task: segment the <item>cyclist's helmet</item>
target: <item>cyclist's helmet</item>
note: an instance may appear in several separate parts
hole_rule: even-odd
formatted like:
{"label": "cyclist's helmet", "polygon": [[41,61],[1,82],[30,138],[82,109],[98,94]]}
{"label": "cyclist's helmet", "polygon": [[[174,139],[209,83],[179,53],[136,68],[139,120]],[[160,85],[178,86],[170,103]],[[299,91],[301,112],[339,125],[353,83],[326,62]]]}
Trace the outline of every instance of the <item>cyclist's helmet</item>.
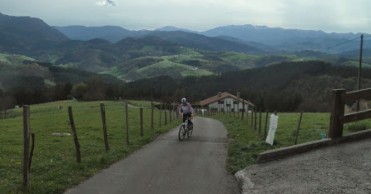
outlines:
{"label": "cyclist's helmet", "polygon": [[185,97],[184,96],[181,100],[182,103],[186,103],[187,101]]}

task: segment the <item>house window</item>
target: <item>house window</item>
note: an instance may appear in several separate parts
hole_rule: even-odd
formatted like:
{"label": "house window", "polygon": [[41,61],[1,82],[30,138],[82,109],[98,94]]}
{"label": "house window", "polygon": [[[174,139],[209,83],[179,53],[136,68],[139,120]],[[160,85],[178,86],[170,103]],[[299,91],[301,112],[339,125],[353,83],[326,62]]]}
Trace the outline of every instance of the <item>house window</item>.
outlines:
{"label": "house window", "polygon": [[219,104],[224,104],[224,101],[223,100],[219,100],[218,103]]}

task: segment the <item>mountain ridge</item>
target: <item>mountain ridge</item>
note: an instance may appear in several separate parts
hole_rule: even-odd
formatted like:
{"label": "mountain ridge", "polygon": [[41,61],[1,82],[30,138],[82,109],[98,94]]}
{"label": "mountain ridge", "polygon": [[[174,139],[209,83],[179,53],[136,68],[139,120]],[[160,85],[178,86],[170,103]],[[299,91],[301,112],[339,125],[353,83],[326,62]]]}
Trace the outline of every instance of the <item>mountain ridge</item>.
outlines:
{"label": "mountain ridge", "polygon": [[[224,39],[230,40],[230,38],[237,39],[234,41],[244,44],[256,44],[265,45],[263,47],[271,47],[267,50],[280,50],[286,52],[290,52],[300,50],[315,50],[330,53],[341,53],[359,49],[359,43],[352,41],[350,43],[342,45],[337,45],[337,44],[349,41],[358,37],[361,33],[340,33],[332,32],[330,33],[319,30],[286,29],[286,28],[262,26],[247,24],[242,25],[231,25],[221,26],[204,31],[196,31],[170,26],[166,26],[150,31],[130,31],[130,34],[122,35],[122,38],[131,37],[145,36],[152,33],[160,31],[165,32],[184,32],[202,35],[209,37],[213,37],[217,38],[224,37]],[[366,40],[367,44],[364,45],[371,48],[371,40]],[[77,39],[83,40],[83,38],[73,37]],[[106,39],[112,42],[111,37]]]}
{"label": "mountain ridge", "polygon": [[[340,54],[327,53],[323,50],[315,48],[327,46],[330,39],[334,43],[338,43],[339,39],[335,38],[328,38],[329,34],[319,31],[310,31],[312,37],[318,34],[325,36],[320,38],[295,39],[295,36],[288,36],[289,42],[283,43],[279,46],[275,44],[267,45],[254,40],[245,40],[235,37],[218,34],[214,37],[208,36],[201,33],[195,33],[174,27],[167,27],[151,31],[144,30],[134,31],[115,26],[92,27],[76,26],[69,27],[78,34],[83,34],[85,40],[80,40],[77,35],[73,40],[66,36],[55,27],[50,26],[38,18],[0,15],[0,32],[3,36],[0,40],[0,52],[19,54],[23,54],[41,61],[47,61],[59,66],[74,67],[97,73],[106,73],[114,75],[124,80],[132,80],[154,76],[159,76],[164,73],[177,77],[191,75],[196,76],[221,73],[259,67],[267,66],[282,62],[320,59],[339,64],[354,65],[358,44],[354,46],[354,50],[346,45],[343,50],[337,49]],[[239,29],[262,30],[269,34],[274,32],[268,26],[232,25],[233,29]],[[24,27],[33,26],[37,33],[29,33]],[[179,68],[171,71],[162,71],[172,65]],[[300,37],[301,30],[290,31]],[[218,30],[231,30],[227,27],[218,27]],[[370,64],[371,58],[365,52],[366,59]],[[285,29],[277,28],[284,35]],[[140,74],[147,70],[151,72],[144,75]],[[340,41],[349,41],[347,38]],[[20,22],[9,22],[16,20]],[[132,73],[134,76],[128,75]]]}

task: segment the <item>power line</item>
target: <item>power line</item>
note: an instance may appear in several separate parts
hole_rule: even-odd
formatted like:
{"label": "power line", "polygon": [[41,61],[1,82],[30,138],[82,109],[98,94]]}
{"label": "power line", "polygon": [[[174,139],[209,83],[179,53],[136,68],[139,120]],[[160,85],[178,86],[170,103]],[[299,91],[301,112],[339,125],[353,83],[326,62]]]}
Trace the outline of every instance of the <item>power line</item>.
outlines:
{"label": "power line", "polygon": [[356,38],[350,40],[344,41],[332,46],[326,48],[326,49],[330,49],[343,45],[356,40],[359,39],[360,39],[360,37],[356,37]]}

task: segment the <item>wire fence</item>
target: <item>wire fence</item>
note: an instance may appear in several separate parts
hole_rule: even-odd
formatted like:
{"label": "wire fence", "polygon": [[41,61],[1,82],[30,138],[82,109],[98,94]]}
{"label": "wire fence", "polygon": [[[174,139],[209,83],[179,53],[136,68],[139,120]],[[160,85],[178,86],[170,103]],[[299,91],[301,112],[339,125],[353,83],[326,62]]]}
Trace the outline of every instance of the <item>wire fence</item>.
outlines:
{"label": "wire fence", "polygon": [[[22,142],[24,125],[23,108],[18,108],[7,111],[0,121],[0,140],[1,144],[0,149],[0,163],[2,167],[0,171],[0,175],[8,177],[0,182],[0,190],[16,183],[22,185],[16,177],[20,177],[19,169],[26,165],[30,167],[24,168],[23,173],[28,173],[31,181],[37,182],[44,180],[43,176],[48,177],[49,171],[54,171],[64,173],[69,173],[65,166],[70,166],[76,163],[76,155],[77,149],[74,143],[74,135],[68,109],[71,108],[74,126],[76,130],[76,136],[78,140],[80,156],[80,161],[82,166],[94,166],[107,165],[117,159],[125,156],[134,150],[149,142],[158,135],[165,132],[178,125],[181,121],[177,119],[175,109],[159,109],[152,105],[145,104],[141,105],[122,102],[105,102],[101,103],[93,102],[83,103],[50,104],[30,106],[28,116],[29,123],[27,127],[29,135],[26,143]],[[29,163],[20,159],[25,150],[29,151],[27,155]],[[25,186],[29,185],[27,177],[23,182]],[[25,143],[29,146],[24,148]],[[34,139],[31,138],[33,133]]]}

